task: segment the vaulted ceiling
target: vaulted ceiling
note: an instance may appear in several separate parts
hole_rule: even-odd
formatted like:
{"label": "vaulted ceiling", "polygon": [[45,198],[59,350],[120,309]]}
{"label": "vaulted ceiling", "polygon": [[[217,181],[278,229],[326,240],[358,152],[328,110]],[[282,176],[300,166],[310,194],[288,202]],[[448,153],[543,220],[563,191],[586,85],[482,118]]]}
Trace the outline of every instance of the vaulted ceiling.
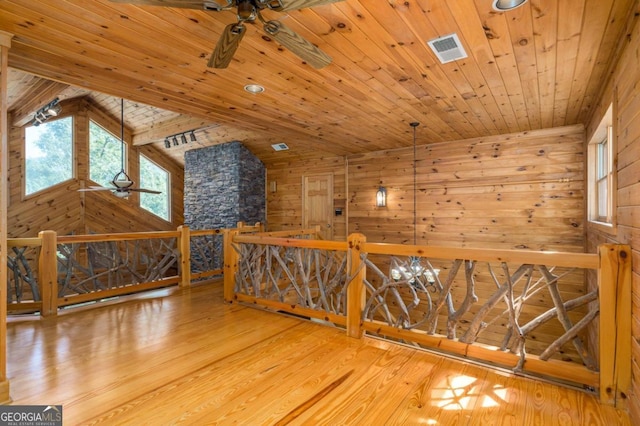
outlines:
{"label": "vaulted ceiling", "polygon": [[[134,144],[155,143],[181,163],[185,149],[239,140],[267,163],[321,155],[347,155],[412,145],[412,121],[419,121],[418,144],[423,144],[569,125],[585,122],[628,32],[632,14],[639,12],[638,0],[530,0],[523,6],[503,14],[492,9],[492,0],[349,0],[286,12],[264,11],[264,17],[281,21],[334,59],[327,67],[315,69],[267,35],[259,22],[248,24],[246,34],[227,69],[208,68],[206,64],[225,26],[236,21],[235,11],[210,11],[123,3],[106,0],[0,0],[0,29],[15,35],[9,53],[9,106],[17,123],[56,96],[66,99],[85,95],[119,118],[119,97],[125,98],[125,121],[134,133]],[[426,41],[456,32],[469,57],[442,65]],[[167,135],[197,128],[198,142],[165,149],[163,140]],[[247,93],[243,87],[252,82],[265,86],[264,94]],[[276,153],[270,145],[285,142],[291,150]]]}

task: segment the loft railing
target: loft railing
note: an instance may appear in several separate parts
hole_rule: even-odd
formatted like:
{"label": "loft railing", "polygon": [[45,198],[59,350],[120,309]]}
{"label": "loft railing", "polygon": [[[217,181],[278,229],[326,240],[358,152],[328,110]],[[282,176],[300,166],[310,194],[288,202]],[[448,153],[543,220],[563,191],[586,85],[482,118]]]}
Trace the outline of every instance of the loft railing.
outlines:
{"label": "loft railing", "polygon": [[[344,327],[348,335],[359,338],[368,333],[512,369],[518,373],[534,374],[582,385],[588,389],[597,389],[603,402],[621,405],[630,384],[630,296],[631,259],[628,245],[602,245],[597,254],[453,248],[370,243],[360,234],[351,235],[347,242],[309,240],[310,230],[299,233],[289,232],[285,235],[240,235],[232,231],[229,236],[236,250],[225,250],[225,298],[329,322]],[[595,273],[598,284],[588,291],[586,276]],[[598,336],[598,341],[590,341],[588,336]]]}
{"label": "loft railing", "polygon": [[[628,245],[602,245],[596,254],[467,249],[368,243],[363,235],[353,233],[346,242],[319,240],[316,229],[263,233],[260,224],[250,228],[241,224],[236,229],[192,231],[187,227],[167,232],[71,236],[58,236],[50,231],[42,231],[37,238],[9,239],[8,312],[40,311],[43,316],[56,315],[58,307],[172,285],[188,286],[192,281],[224,274],[224,300],[246,302],[325,321],[344,327],[349,336],[360,338],[365,332],[510,368],[518,372],[538,374],[598,389],[602,402],[621,405],[630,384],[631,288],[631,258]],[[585,276],[590,273],[598,278],[595,286],[588,291]]]}
{"label": "loft railing", "polygon": [[[177,231],[59,236],[54,231],[42,231],[37,238],[8,239],[9,254],[8,259],[8,313],[39,311],[43,317],[57,315],[58,308],[173,285],[188,286],[192,282],[223,274],[224,238],[232,230],[226,229],[191,231],[187,226],[180,226]],[[240,222],[234,232],[255,232],[263,230],[261,225],[247,226]]]}

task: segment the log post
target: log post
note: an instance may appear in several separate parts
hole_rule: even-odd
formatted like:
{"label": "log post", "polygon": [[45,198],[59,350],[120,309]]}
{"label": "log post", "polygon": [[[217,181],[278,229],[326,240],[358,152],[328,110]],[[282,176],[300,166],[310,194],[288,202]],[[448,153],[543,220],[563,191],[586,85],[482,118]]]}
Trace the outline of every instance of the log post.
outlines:
{"label": "log post", "polygon": [[7,274],[8,248],[7,239],[8,235],[7,212],[9,201],[9,182],[8,165],[10,156],[8,138],[9,131],[8,114],[8,55],[11,45],[13,34],[0,30],[0,277],[2,277],[2,284],[0,284],[0,403],[5,404],[10,401],[9,381],[6,374],[7,354],[7,332],[6,328],[7,308]]}
{"label": "log post", "polygon": [[56,316],[58,304],[57,265],[57,235],[55,231],[41,231],[38,236],[41,240],[41,245],[39,259],[38,280],[40,284],[40,289],[42,300],[42,304],[41,313],[42,317]]}
{"label": "log post", "polygon": [[224,300],[228,303],[232,303],[234,299],[235,289],[235,278],[238,266],[238,254],[233,246],[233,238],[241,232],[237,229],[225,229],[223,234],[224,254],[223,252],[224,260]]}
{"label": "log post", "polygon": [[599,336],[600,370],[600,399],[602,403],[613,405],[619,408],[625,408],[625,402],[631,386],[631,341],[632,337],[631,326],[631,251],[629,245],[602,244],[598,247],[600,263],[598,271],[598,282],[600,305]]}
{"label": "log post", "polygon": [[348,236],[349,258],[349,264],[348,268],[351,279],[347,284],[347,335],[356,338],[361,338],[363,334],[362,321],[362,314],[366,301],[366,295],[364,281],[366,274],[366,269],[361,258],[361,254],[363,250],[363,246],[366,241],[366,237],[362,234],[355,233]]}
{"label": "log post", "polygon": [[185,288],[190,286],[191,282],[191,267],[190,244],[190,229],[187,225],[182,225],[177,228],[180,233],[179,249],[180,253],[180,272],[181,278],[179,287]]}

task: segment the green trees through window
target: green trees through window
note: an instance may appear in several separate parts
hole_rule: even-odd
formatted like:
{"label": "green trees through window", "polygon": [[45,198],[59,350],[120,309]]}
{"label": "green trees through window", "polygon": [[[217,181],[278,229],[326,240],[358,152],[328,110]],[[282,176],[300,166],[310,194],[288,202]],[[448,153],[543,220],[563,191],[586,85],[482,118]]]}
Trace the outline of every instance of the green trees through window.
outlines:
{"label": "green trees through window", "polygon": [[94,122],[90,120],[89,129],[89,178],[95,182],[102,186],[112,186],[110,183],[116,174],[121,171],[123,162],[122,155],[122,148],[123,143],[116,137]]}
{"label": "green trees through window", "polygon": [[28,126],[25,131],[25,195],[29,195],[70,179],[73,177],[73,117],[68,117],[47,122],[37,126]]}
{"label": "green trees through window", "polygon": [[140,155],[140,187],[142,188],[160,191],[161,194],[140,193],[140,206],[165,220],[170,221],[170,213],[169,204],[170,198],[169,193],[170,185],[168,172],[157,165],[143,155]]}

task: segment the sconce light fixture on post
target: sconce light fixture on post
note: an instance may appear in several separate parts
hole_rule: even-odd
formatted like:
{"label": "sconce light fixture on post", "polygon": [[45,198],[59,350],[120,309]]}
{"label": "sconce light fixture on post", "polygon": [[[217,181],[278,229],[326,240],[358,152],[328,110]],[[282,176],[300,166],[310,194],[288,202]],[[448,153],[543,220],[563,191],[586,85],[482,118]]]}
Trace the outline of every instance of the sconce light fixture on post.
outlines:
{"label": "sconce light fixture on post", "polygon": [[380,186],[376,194],[376,206],[379,207],[385,207],[386,205],[386,190],[384,187]]}

